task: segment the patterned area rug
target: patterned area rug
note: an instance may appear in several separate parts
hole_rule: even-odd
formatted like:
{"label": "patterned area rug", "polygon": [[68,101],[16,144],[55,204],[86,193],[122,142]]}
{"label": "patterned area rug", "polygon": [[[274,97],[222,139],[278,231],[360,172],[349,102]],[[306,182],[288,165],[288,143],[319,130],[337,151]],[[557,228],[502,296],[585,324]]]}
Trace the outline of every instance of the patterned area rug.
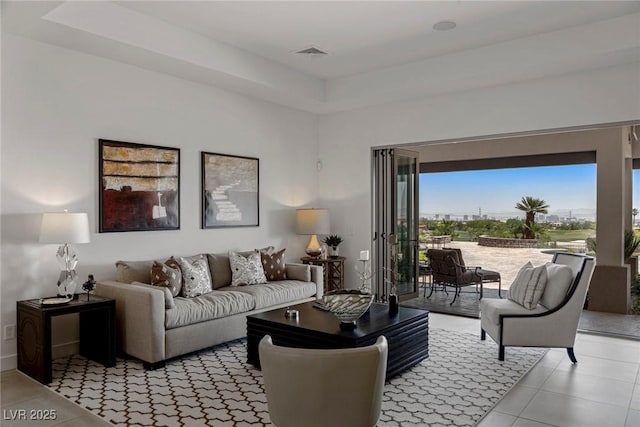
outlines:
{"label": "patterned area rug", "polygon": [[[246,363],[246,340],[237,340],[196,353],[169,361],[165,368],[147,372],[137,360],[118,359],[116,367],[108,368],[77,355],[56,359],[53,364],[54,379],[49,388],[117,426],[270,426],[267,404],[263,389],[261,372]],[[432,329],[430,333],[430,357],[386,383],[379,426],[474,426],[529,369],[533,367],[544,353],[544,349],[508,348],[506,362],[497,361],[497,346],[490,339],[483,341],[471,334]]]}

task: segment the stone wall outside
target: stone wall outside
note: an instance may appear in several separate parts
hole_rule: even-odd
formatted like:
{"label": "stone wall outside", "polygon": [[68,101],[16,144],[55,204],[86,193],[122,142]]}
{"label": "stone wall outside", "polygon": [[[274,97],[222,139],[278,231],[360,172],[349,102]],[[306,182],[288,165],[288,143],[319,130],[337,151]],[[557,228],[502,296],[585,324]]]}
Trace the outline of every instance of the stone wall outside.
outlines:
{"label": "stone wall outside", "polygon": [[508,248],[536,248],[538,243],[537,239],[524,239],[502,238],[493,237],[485,236],[478,236],[478,245],[483,246],[493,247]]}

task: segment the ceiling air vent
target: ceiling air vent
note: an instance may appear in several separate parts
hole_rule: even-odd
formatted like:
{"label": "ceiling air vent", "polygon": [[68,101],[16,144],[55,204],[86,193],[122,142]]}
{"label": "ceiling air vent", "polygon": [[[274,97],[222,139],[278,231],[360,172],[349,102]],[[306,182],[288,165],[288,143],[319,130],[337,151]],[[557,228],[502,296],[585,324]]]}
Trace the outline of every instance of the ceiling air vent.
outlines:
{"label": "ceiling air vent", "polygon": [[312,46],[312,47],[307,48],[297,51],[296,54],[300,54],[312,56],[319,56],[328,55],[328,53],[322,50]]}

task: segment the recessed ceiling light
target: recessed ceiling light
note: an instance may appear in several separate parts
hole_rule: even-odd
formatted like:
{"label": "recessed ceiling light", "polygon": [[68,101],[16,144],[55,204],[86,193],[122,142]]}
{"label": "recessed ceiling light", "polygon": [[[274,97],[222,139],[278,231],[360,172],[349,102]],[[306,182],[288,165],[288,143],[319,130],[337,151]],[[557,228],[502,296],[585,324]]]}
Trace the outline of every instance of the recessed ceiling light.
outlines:
{"label": "recessed ceiling light", "polygon": [[321,56],[328,55],[328,53],[316,47],[312,46],[311,47],[305,48],[294,53],[298,54],[313,56]]}
{"label": "recessed ceiling light", "polygon": [[437,31],[447,31],[452,29],[456,27],[456,23],[452,21],[441,21],[436,23],[435,23],[432,28]]}

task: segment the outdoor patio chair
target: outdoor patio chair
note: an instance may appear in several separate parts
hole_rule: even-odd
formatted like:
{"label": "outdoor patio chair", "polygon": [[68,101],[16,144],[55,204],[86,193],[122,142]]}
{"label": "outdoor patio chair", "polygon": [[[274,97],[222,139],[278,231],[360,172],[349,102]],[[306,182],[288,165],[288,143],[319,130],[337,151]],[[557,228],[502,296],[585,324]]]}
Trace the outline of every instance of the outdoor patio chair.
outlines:
{"label": "outdoor patio chair", "polygon": [[558,273],[562,268],[554,268],[548,264],[544,266],[547,271],[547,282],[540,301],[533,309],[529,309],[509,299],[484,298],[480,303],[481,317],[481,340],[486,339],[487,333],[499,346],[498,360],[504,360],[506,346],[566,348],[568,356],[573,363],[577,363],[573,349],[579,320],[595,265],[595,258],[571,253],[555,253],[552,263],[570,267],[571,274]]}
{"label": "outdoor patio chair", "polygon": [[284,347],[274,345],[270,336],[266,335],[260,340],[259,351],[269,414],[272,423],[279,427],[320,427],[339,426],[370,427],[375,426],[379,419],[386,373],[388,350],[388,344],[385,336],[379,336],[376,343],[363,347],[339,349],[307,349]]}
{"label": "outdoor patio chair", "polygon": [[427,298],[431,297],[437,285],[443,286],[445,290],[447,286],[454,287],[455,291],[454,297],[450,304],[451,306],[460,294],[462,287],[469,286],[476,286],[479,291],[479,298],[481,299],[483,295],[483,284],[489,282],[498,282],[501,288],[501,280],[500,273],[493,271],[485,270],[480,267],[472,267],[466,266],[463,259],[461,250],[457,248],[448,248],[444,249],[428,249],[427,254],[430,261],[432,272],[432,284],[430,292]]}

